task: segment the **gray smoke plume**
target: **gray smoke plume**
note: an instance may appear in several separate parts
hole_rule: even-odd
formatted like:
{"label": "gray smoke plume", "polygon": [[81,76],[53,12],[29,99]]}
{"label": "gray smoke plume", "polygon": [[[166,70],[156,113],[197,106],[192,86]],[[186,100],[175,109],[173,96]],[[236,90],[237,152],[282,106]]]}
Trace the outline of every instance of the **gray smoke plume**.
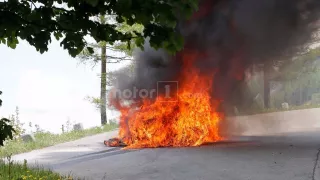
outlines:
{"label": "gray smoke plume", "polygon": [[[216,99],[220,99],[224,100],[223,111],[233,106],[244,107],[245,97],[240,95],[244,79],[244,73],[246,69],[255,64],[267,64],[277,59],[289,59],[304,50],[313,39],[313,35],[318,29],[318,23],[320,12],[320,0],[208,0],[200,2],[200,9],[190,20],[178,22],[177,30],[185,37],[185,48],[175,56],[170,56],[163,50],[154,50],[146,43],[144,51],[137,51],[135,54],[135,73],[133,77],[129,77],[123,74],[119,76],[115,88],[119,90],[132,89],[134,87],[147,90],[156,89],[158,81],[177,81],[178,77],[181,72],[182,59],[180,55],[189,51],[195,51],[202,55],[195,60],[194,66],[200,69],[200,72],[205,74],[218,70],[214,77],[212,96]],[[130,98],[135,102],[139,102],[139,97]]]}

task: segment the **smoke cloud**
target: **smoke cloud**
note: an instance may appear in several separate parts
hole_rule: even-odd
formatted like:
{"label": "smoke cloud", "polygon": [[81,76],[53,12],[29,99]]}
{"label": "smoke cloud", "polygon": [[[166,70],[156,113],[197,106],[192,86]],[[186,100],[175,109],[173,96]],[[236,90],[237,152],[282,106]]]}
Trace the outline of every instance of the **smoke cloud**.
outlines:
{"label": "smoke cloud", "polygon": [[[190,20],[178,22],[177,29],[185,39],[185,48],[175,56],[171,56],[163,50],[154,50],[146,42],[144,51],[136,51],[134,56],[135,62],[135,67],[134,76],[130,77],[124,74],[119,75],[117,79],[115,88],[119,90],[132,89],[134,87],[147,90],[156,89],[158,81],[177,81],[180,73],[181,73],[182,59],[180,55],[189,52],[196,52],[199,54],[193,65],[199,69],[201,73],[207,74],[215,72],[212,95],[215,99],[223,99],[222,110],[227,111],[235,106],[245,108],[246,97],[242,95],[241,90],[243,89],[245,78],[245,71],[254,64],[272,64],[273,60],[285,59],[289,59],[304,50],[313,39],[314,32],[318,31],[318,24],[320,9],[320,0],[208,0],[200,2],[200,9]],[[139,97],[134,97],[133,102],[139,103]]]}

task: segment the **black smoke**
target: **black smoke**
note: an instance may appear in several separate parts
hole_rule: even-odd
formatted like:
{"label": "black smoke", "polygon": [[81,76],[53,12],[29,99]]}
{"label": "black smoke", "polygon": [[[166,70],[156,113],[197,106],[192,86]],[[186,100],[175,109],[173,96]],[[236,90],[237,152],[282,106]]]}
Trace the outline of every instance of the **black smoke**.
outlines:
{"label": "black smoke", "polygon": [[[117,81],[115,88],[120,90],[137,88],[140,89],[157,89],[157,81],[176,81],[181,72],[182,60],[179,55],[189,51],[196,51],[203,55],[197,58],[194,65],[200,69],[201,73],[211,73],[218,69],[218,73],[213,77],[214,80],[212,96],[216,99],[220,99],[224,102],[222,107],[224,111],[235,106],[245,108],[246,97],[242,95],[242,90],[244,86],[244,71],[253,65],[262,64],[269,64],[278,59],[287,60],[301,52],[313,41],[313,35],[318,29],[320,1],[318,0],[208,0],[202,0],[200,4],[199,12],[195,14],[192,19],[180,21],[177,26],[177,30],[185,37],[185,48],[175,56],[171,56],[163,50],[154,50],[146,43],[144,51],[137,51],[134,56],[135,62],[135,73],[133,77],[126,76],[125,74],[120,75]],[[136,97],[131,99],[135,102],[139,102],[140,98]]]}

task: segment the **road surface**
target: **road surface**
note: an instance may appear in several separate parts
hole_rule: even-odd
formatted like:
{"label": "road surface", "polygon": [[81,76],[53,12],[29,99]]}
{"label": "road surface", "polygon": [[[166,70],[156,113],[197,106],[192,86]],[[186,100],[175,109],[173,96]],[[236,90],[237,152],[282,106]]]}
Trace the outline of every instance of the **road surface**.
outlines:
{"label": "road surface", "polygon": [[244,137],[237,137],[232,140],[215,144],[211,144],[199,147],[185,148],[167,148],[132,150],[122,150],[118,148],[108,148],[103,145],[103,140],[115,136],[116,132],[111,132],[84,138],[77,141],[66,143],[27,153],[14,156],[14,160],[19,161],[27,159],[29,163],[37,163],[61,173],[70,174],[80,177],[86,177],[87,179],[128,180],[147,180],[151,179],[162,180],[320,180],[320,164],[319,159],[320,137],[320,131],[315,131],[304,133],[290,133],[276,136]]}
{"label": "road surface", "polygon": [[160,180],[320,180],[320,109],[313,109],[301,110],[254,115],[252,116],[230,117],[222,122],[228,124],[221,127],[228,127],[223,130],[233,137],[227,141],[198,147],[184,148],[166,148],[131,150],[122,150],[118,148],[109,148],[104,146],[103,140],[116,136],[116,131],[93,136],[27,153],[14,156],[14,160],[22,162],[26,158],[29,164],[40,164],[61,173],[69,174],[90,179],[125,180],[147,180],[151,179]]}

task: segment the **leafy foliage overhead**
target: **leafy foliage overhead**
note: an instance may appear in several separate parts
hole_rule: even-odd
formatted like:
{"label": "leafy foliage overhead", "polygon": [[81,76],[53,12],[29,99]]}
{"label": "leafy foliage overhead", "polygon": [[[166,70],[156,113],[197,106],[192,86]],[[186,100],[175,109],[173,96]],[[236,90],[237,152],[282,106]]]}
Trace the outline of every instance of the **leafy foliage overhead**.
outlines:
{"label": "leafy foliage overhead", "polygon": [[[155,0],[138,0],[134,1],[130,0],[5,0],[0,3],[0,17],[6,17],[0,19],[0,42],[14,49],[19,42],[19,38],[27,41],[39,51],[42,53],[48,50],[48,45],[51,41],[51,34],[53,34],[57,40],[62,39],[61,44],[69,53],[73,57],[80,53],[86,44],[84,38],[86,36],[91,36],[98,42],[105,41],[111,44],[117,41],[125,41],[130,42],[133,38],[138,47],[142,47],[146,37],[150,37],[150,43],[153,48],[164,48],[171,52],[179,51],[183,46],[183,39],[175,30],[177,19],[181,17],[190,17],[198,4],[198,0],[186,0],[182,1],[168,0],[163,1]],[[144,32],[127,33],[117,30],[116,25],[112,23],[108,23],[104,24],[96,21],[93,17],[107,14],[116,16],[116,23],[121,23],[125,22],[129,25],[140,24],[144,26]]]}
{"label": "leafy foliage overhead", "polygon": [[[5,118],[1,118],[0,121],[0,146],[3,146],[4,145],[4,141],[8,138],[11,139],[13,139],[13,133],[15,133],[15,132],[14,128],[10,124],[10,120]],[[0,106],[2,106],[2,101],[0,98]],[[2,91],[0,91],[0,96],[2,93]]]}

